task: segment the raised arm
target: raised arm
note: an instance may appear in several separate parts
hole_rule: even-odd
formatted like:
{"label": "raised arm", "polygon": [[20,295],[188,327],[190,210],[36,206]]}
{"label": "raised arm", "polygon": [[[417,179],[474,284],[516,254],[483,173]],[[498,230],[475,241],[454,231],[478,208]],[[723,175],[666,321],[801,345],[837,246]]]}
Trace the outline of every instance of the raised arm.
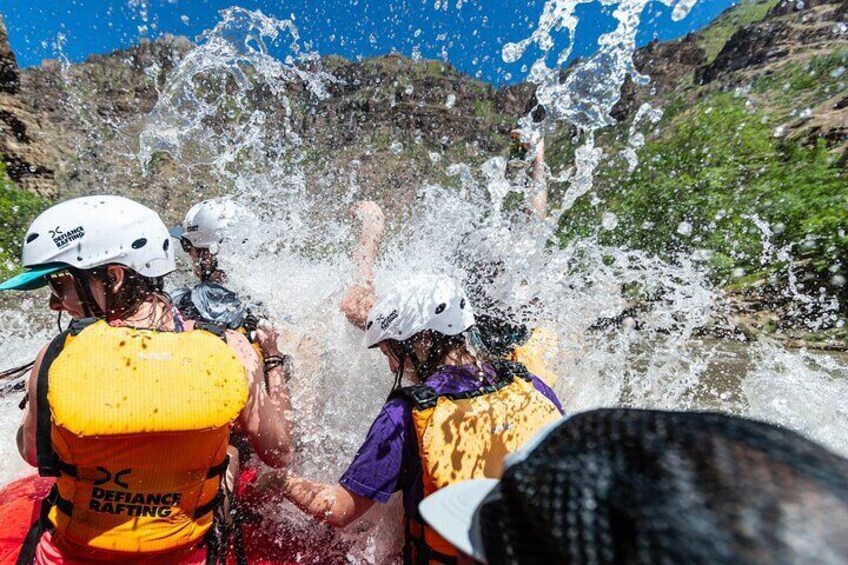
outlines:
{"label": "raised arm", "polygon": [[341,308],[350,323],[359,328],[364,330],[368,313],[375,303],[374,281],[374,266],[385,229],[385,222],[384,215],[378,204],[372,201],[359,201],[351,207],[352,216],[360,222],[360,232],[358,242],[353,254],[353,258],[356,268],[356,276],[354,284],[348,289],[341,303]]}
{"label": "raised arm", "polygon": [[289,406],[288,390],[284,380],[278,383],[274,402],[266,391],[264,371],[261,362],[245,336],[237,332],[227,331],[227,342],[245,366],[248,378],[248,401],[240,416],[240,427],[248,436],[252,446],[261,460],[270,466],[279,468],[287,466],[291,459],[291,427],[289,410],[280,410],[282,406]]}
{"label": "raised arm", "polygon": [[545,142],[544,137],[541,137],[536,147],[536,153],[531,168],[531,177],[533,181],[533,193],[530,198],[530,203],[535,214],[542,219],[546,219],[548,212],[548,195],[545,165]]}

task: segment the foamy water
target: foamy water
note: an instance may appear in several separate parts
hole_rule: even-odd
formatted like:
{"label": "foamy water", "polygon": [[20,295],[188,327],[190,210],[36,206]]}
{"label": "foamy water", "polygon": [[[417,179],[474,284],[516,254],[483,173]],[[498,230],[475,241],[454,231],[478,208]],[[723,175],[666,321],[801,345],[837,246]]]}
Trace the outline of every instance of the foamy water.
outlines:
{"label": "foamy water", "polygon": [[[569,413],[605,405],[718,410],[765,419],[794,429],[848,456],[848,412],[838,400],[848,398],[848,364],[843,356],[789,350],[769,341],[720,340],[704,336],[707,323],[726,308],[721,291],[712,286],[701,263],[684,257],[671,264],[644,253],[602,246],[591,237],[554,248],[547,245],[557,222],[508,212],[503,201],[509,190],[531,191],[504,178],[504,158],[495,155],[481,167],[445,162],[446,173],[461,180],[462,190],[435,185],[421,186],[413,209],[387,233],[377,265],[376,284],[378,295],[403,278],[419,272],[445,273],[462,279],[469,264],[498,265],[488,293],[531,327],[543,327],[555,332],[560,345],[547,361],[560,378],[555,387]],[[294,355],[295,373],[290,384],[296,423],[296,473],[333,483],[355,453],[391,387],[392,377],[381,354],[363,348],[362,334],[345,321],[338,305],[356,270],[348,257],[356,236],[347,211],[357,195],[350,182],[308,180],[299,162],[304,143],[286,123],[267,128],[264,113],[251,104],[250,91],[266,87],[287,108],[286,83],[305,83],[316,101],[329,95],[325,86],[336,79],[319,68],[317,55],[300,49],[294,23],[232,8],[170,75],[154,110],[139,125],[139,168],[145,167],[152,156],[168,152],[187,173],[200,169],[218,179],[246,214],[220,252],[220,265],[230,276],[229,286],[254,301],[280,328],[283,351]],[[549,1],[531,38],[506,46],[503,58],[516,61],[531,42],[556,55],[556,64],[540,58],[529,72],[549,116],[546,123],[522,122],[525,139],[534,141],[562,121],[579,126],[582,138],[562,209],[588,192],[603,149],[595,146],[593,132],[610,124],[609,113],[628,74],[643,82],[631,65],[637,27],[648,0],[602,1],[615,6],[616,30],[602,38],[599,52],[561,82],[559,70],[568,57],[570,45],[556,46],[550,32],[558,27],[577,33],[576,7],[591,0]],[[267,503],[268,527],[284,524],[352,563],[392,561],[400,544],[399,507],[397,498],[386,508],[375,508],[363,521],[340,533],[317,525],[286,503]],[[39,295],[36,303],[4,310],[0,357],[10,365],[31,359],[54,332],[55,322],[45,314],[47,295]],[[12,397],[5,399],[0,424],[0,477],[7,482],[24,472],[13,442],[20,415]],[[225,92],[196,94],[198,76],[232,85]],[[677,19],[684,17],[695,1],[669,2]],[[647,106],[640,111],[636,120],[657,121],[660,110]],[[288,45],[290,57],[273,58],[266,45]],[[644,140],[635,124],[631,132],[632,160]],[[305,563],[320,560],[326,553],[301,557]],[[331,550],[330,540],[344,540],[340,550]],[[764,244],[764,256],[778,253]],[[203,118],[215,118],[214,129]]]}

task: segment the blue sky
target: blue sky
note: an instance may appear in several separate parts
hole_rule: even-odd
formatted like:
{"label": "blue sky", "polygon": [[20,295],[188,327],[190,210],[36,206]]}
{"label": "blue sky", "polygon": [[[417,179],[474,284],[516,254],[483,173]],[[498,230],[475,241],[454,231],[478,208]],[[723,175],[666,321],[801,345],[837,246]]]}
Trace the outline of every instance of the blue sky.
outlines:
{"label": "blue sky", "polygon": [[[504,64],[499,54],[503,43],[522,39],[531,34],[545,0],[465,0],[459,9],[456,0],[292,0],[284,2],[268,0],[243,0],[236,5],[282,19],[294,15],[304,46],[325,55],[335,54],[354,59],[393,52],[410,55],[416,50],[427,59],[445,58],[459,70],[497,84],[516,82],[524,77],[523,65],[532,62],[536,55],[531,51],[518,63]],[[107,52],[137,43],[141,37],[154,37],[167,32],[193,38],[219,21],[218,11],[234,4],[236,0],[0,0],[0,12],[5,17],[11,44],[21,66],[38,65],[42,59],[57,57],[56,42],[60,34],[66,36],[63,52],[73,63],[83,60],[90,54]],[[702,27],[738,0],[699,0],[688,17],[680,22],[672,22],[669,9],[656,1],[646,10],[639,38],[640,45],[656,38],[663,40],[675,38]],[[574,56],[587,55],[595,49],[597,36],[613,28],[615,20],[597,2],[578,11],[581,20]],[[436,8],[437,3],[448,1],[448,10]]]}

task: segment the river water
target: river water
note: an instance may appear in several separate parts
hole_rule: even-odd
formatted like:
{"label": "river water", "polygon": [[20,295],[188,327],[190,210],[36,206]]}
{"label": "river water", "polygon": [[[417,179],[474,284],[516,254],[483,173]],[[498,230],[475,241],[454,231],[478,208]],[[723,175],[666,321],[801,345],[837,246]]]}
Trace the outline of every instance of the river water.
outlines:
{"label": "river water", "polygon": [[[848,359],[844,355],[785,349],[774,341],[706,337],[705,327],[727,308],[721,291],[712,285],[701,263],[683,256],[671,264],[642,252],[601,246],[593,237],[550,247],[560,211],[588,192],[604,149],[595,146],[594,132],[611,124],[609,115],[626,75],[645,82],[632,67],[635,32],[647,0],[605,0],[620,25],[600,42],[599,52],[563,81],[559,72],[571,46],[551,40],[551,30],[578,31],[575,8],[592,0],[550,0],[533,35],[506,46],[503,58],[516,61],[531,43],[546,52],[530,69],[528,79],[539,84],[539,101],[547,110],[548,122],[522,121],[523,138],[534,144],[560,121],[579,126],[578,148],[563,203],[545,218],[508,212],[503,200],[509,191],[534,192],[532,183],[516,186],[504,177],[505,160],[495,154],[481,166],[446,162],[446,175],[459,181],[460,189],[437,185],[423,186],[403,221],[392,222],[378,258],[375,283],[379,294],[406,276],[422,272],[445,273],[465,280],[469,265],[497,265],[486,294],[532,326],[551,329],[559,343],[546,361],[560,377],[554,388],[569,413],[606,405],[724,411],[770,421],[796,430],[839,453],[848,453]],[[138,168],[145,169],[154,155],[166,153],[186,167],[202,168],[226,186],[232,199],[242,207],[243,219],[220,249],[221,267],[230,274],[229,286],[256,302],[281,329],[283,349],[295,358],[295,375],[291,383],[297,435],[296,472],[328,482],[336,481],[358,447],[391,387],[392,378],[380,353],[364,349],[361,333],[347,323],[338,307],[345,288],[356,279],[349,253],[357,234],[345,210],[357,200],[357,187],[348,183],[314,187],[297,162],[305,144],[285,122],[269,130],[264,113],[253,106],[250,94],[260,84],[288,108],[287,83],[305,83],[316,100],[329,96],[326,85],[336,79],[316,66],[317,54],[295,49],[290,57],[271,56],[264,45],[282,41],[297,45],[294,23],[235,8],[222,12],[220,21],[169,75],[156,106],[138,125]],[[300,557],[302,562],[322,562],[332,555],[348,562],[392,562],[398,548],[400,507],[395,499],[385,508],[375,508],[359,524],[339,533],[316,525],[287,503],[269,503],[262,510],[270,528],[282,527],[321,544],[321,551]],[[8,366],[31,359],[55,331],[55,318],[46,313],[47,294],[40,291],[18,304],[3,305],[0,356]],[[14,439],[20,416],[17,394],[0,400],[0,479],[7,481],[30,472],[18,457]],[[695,2],[666,0],[680,19]],[[198,91],[198,83],[229,85],[218,92]],[[183,256],[183,274],[172,277],[172,288],[188,280]],[[660,110],[644,107],[640,117]],[[289,155],[284,165],[274,156]]]}

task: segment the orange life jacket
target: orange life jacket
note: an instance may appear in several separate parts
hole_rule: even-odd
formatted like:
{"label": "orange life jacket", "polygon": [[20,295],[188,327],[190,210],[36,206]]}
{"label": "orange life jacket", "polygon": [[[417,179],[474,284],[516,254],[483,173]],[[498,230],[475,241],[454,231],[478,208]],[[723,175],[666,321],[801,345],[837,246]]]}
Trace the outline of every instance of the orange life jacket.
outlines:
{"label": "orange life jacket", "polygon": [[96,552],[113,552],[117,555],[162,553],[197,544],[212,526],[213,515],[222,500],[221,481],[227,466],[227,450],[231,425],[246,404],[248,391],[245,367],[220,337],[199,329],[180,333],[113,327],[99,320],[81,329],[78,324],[57,338],[48,348],[38,376],[37,450],[40,474],[59,477],[48,499],[47,518],[56,538]]}
{"label": "orange life jacket", "polygon": [[[496,363],[498,379],[496,383],[471,392],[440,395],[424,384],[403,388],[398,392],[412,402],[412,415],[423,471],[423,493],[424,497],[450,484],[474,478],[500,478],[504,457],[518,449],[542,427],[562,417],[555,405],[535,388],[527,370],[522,364],[501,361]],[[405,561],[415,563],[455,563],[456,550],[417,516],[406,516],[406,532]]]}

